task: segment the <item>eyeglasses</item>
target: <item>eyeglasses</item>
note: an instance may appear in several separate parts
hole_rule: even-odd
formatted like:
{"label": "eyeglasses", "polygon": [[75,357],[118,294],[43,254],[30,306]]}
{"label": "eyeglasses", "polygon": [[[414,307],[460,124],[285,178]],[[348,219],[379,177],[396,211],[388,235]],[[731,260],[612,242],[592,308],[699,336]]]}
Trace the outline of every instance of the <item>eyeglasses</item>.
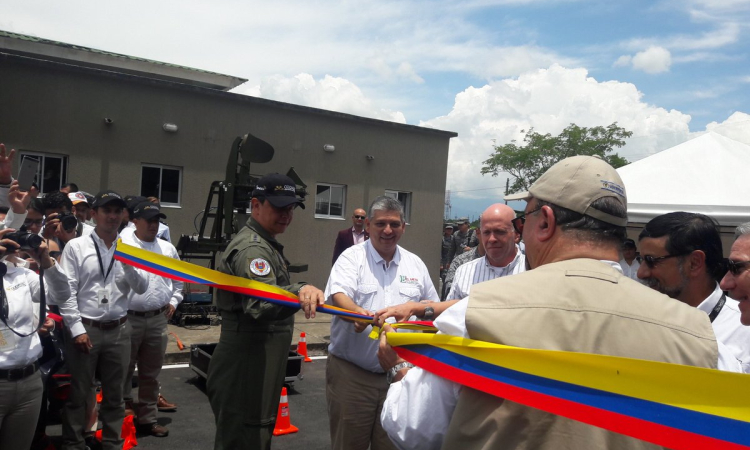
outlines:
{"label": "eyeglasses", "polygon": [[540,206],[540,207],[534,210],[522,214],[521,216],[517,217],[511,221],[513,225],[515,230],[520,234],[522,234],[525,222],[525,217],[541,210],[544,206]]}
{"label": "eyeglasses", "polygon": [[42,225],[43,221],[43,219],[34,220],[28,219],[27,218],[24,222],[24,225],[28,226],[33,225]]}
{"label": "eyeglasses", "polygon": [[354,218],[363,220],[366,219],[366,216],[358,215],[354,215]]}
{"label": "eyeglasses", "polygon": [[746,267],[750,262],[750,261],[734,261],[728,258],[726,261],[728,271],[735,275],[739,275]]}
{"label": "eyeglasses", "polygon": [[657,265],[663,260],[675,257],[680,257],[685,255],[681,254],[676,254],[674,255],[667,255],[658,257],[654,257],[649,255],[643,257],[644,262],[645,262],[649,269],[654,269],[656,265]]}

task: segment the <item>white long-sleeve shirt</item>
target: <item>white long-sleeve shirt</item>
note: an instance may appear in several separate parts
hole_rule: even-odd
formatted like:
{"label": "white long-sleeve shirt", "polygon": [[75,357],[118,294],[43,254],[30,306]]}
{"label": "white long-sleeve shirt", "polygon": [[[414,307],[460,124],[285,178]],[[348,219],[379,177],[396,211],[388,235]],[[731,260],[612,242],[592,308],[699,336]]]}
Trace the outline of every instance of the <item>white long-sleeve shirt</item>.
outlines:
{"label": "white long-sleeve shirt", "polygon": [[502,277],[520,273],[526,271],[526,256],[517,248],[516,254],[513,260],[504,267],[498,267],[491,265],[487,259],[486,255],[461,265],[456,271],[447,300],[462,299],[469,296],[472,285]]}
{"label": "white long-sleeve shirt", "polygon": [[[40,283],[38,274],[25,268],[8,265],[7,272],[3,279],[3,287],[8,303],[9,312],[7,321],[8,325],[20,333],[27,334],[35,330],[39,322]],[[19,368],[31,364],[41,356],[42,350],[38,332],[26,337],[19,337],[9,329],[0,320],[0,369],[6,369]],[[44,278],[46,301],[52,303],[59,299],[68,299],[70,290],[67,277],[58,264],[44,271]]]}
{"label": "white long-sleeve shirt", "polygon": [[[183,282],[177,281],[150,273],[148,273],[149,282],[146,292],[142,294],[138,294],[132,291],[130,293],[130,310],[143,312],[157,310],[168,304],[176,308],[183,301]],[[143,241],[136,236],[135,233],[131,233],[123,237],[123,242],[130,245],[152,252],[180,260],[177,251],[172,244],[164,240],[158,238],[151,242]]]}
{"label": "white long-sleeve shirt", "polygon": [[[730,353],[742,365],[742,372],[746,373],[750,373],[750,328],[741,324],[740,319],[739,302],[726,296],[726,300],[724,305],[712,324],[717,340],[727,348]],[[722,297],[723,293],[718,283],[716,283],[715,289],[712,294],[701,303],[697,308],[710,315],[712,311]],[[722,349],[720,345],[720,356]]]}
{"label": "white long-sleeve shirt", "polygon": [[[60,311],[73,337],[86,333],[80,317],[100,321],[108,321],[120,319],[127,314],[130,290],[142,295],[148,289],[148,275],[143,271],[115,260],[109,275],[105,278],[102,274],[102,267],[106,275],[115,251],[115,243],[109,249],[95,231],[89,235],[75,238],[68,242],[62,254],[61,263],[68,277],[70,288],[70,297],[60,305]],[[108,302],[100,304],[100,294],[106,290]],[[98,246],[101,257],[101,267],[94,245]]]}

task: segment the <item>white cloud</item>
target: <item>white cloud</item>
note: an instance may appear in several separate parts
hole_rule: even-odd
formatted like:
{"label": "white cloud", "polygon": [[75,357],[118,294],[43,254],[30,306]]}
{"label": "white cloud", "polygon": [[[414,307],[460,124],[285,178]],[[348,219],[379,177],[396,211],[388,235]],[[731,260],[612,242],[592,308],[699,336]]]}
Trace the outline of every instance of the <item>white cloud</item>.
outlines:
{"label": "white cloud", "polygon": [[660,73],[668,71],[671,65],[671,54],[666,48],[653,46],[633,56],[632,63],[634,69],[641,70],[647,73],[654,74]]}
{"label": "white cloud", "polygon": [[465,191],[505,185],[506,174],[496,178],[479,175],[482,164],[492,153],[493,138],[499,145],[524,138],[522,131],[533,127],[537,132],[556,135],[571,123],[588,127],[601,125],[605,126],[614,122],[635,134],[618,154],[632,160],[639,159],[688,139],[690,116],[650,105],[642,101],[642,95],[633,84],[614,81],[600,82],[590,77],[585,69],[567,69],[556,64],[547,69],[532,71],[518,77],[495,81],[479,88],[470,87],[457,95],[452,111],[447,115],[424,122],[420,125],[458,132],[459,136],[451,140],[447,188],[453,190],[455,198],[474,198],[487,196],[488,191]]}
{"label": "white cloud", "polygon": [[706,131],[713,131],[730,138],[750,145],[750,114],[738,111],[733,113],[731,116],[721,123],[713,122],[707,124]]}
{"label": "white cloud", "polygon": [[632,56],[628,55],[622,55],[613,63],[613,67],[628,67],[631,65],[632,61]]}
{"label": "white cloud", "polygon": [[312,75],[305,73],[292,77],[285,77],[280,75],[264,78],[260,85],[252,86],[241,86],[235,89],[234,92],[274,100],[329,110],[395,122],[405,124],[406,120],[402,112],[392,111],[379,107],[363,94],[359,87],[350,81],[342,78],[327,75],[322,79],[316,81]]}

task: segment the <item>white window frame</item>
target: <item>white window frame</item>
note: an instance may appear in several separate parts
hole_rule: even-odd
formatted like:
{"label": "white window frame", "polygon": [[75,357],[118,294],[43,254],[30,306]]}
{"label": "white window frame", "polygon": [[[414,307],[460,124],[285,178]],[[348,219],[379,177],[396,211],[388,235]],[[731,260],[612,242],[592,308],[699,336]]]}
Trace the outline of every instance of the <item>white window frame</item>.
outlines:
{"label": "white window frame", "polygon": [[61,154],[37,152],[24,150],[20,150],[18,155],[19,165],[25,155],[38,159],[40,163],[36,176],[35,181],[41,193],[45,193],[44,188],[44,181],[42,175],[45,171],[46,158],[59,158],[63,160],[63,173],[60,174],[61,184],[49,192],[53,192],[60,189],[64,184],[68,183],[69,163],[69,156]]}
{"label": "white window frame", "polygon": [[346,208],[346,202],[347,186],[342,184],[322,183],[316,183],[315,199],[315,203],[317,203],[317,190],[319,186],[326,186],[332,188],[342,188],[342,202],[341,215],[330,215],[330,207],[331,203],[330,198],[330,194],[331,190],[329,190],[328,210],[329,214],[319,214],[317,211],[317,207],[318,206],[314,205],[315,213],[314,217],[318,219],[345,220]]}
{"label": "white window frame", "polygon": [[[181,207],[182,193],[183,171],[183,167],[146,163],[141,163],[141,169],[139,185],[139,193],[143,196],[142,188],[143,178],[143,169],[147,167],[160,169],[159,188],[158,196],[160,203],[160,205],[166,207]],[[165,202],[162,197],[162,178],[164,169],[177,171],[179,175],[178,188],[177,193],[178,199],[176,203],[172,202]]]}
{"label": "white window frame", "polygon": [[399,196],[402,194],[406,196],[406,202],[401,202],[404,210],[404,215],[405,223],[410,224],[410,215],[412,199],[412,192],[387,189],[385,191],[385,196],[393,198],[400,201]]}

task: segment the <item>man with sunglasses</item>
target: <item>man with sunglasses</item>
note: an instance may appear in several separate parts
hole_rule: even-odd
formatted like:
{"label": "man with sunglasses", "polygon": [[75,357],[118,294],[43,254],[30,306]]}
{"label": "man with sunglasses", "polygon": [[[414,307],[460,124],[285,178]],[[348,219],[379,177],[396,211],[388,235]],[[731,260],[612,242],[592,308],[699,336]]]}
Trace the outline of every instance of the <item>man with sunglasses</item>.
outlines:
{"label": "man with sunglasses", "polygon": [[750,221],[737,227],[735,233],[736,239],[732,246],[728,261],[728,270],[722,279],[720,285],[721,289],[727,291],[731,297],[739,302],[738,306],[741,312],[740,320],[743,325],[750,326]]}
{"label": "man with sunglasses", "polygon": [[351,246],[362,243],[369,238],[369,233],[364,227],[366,216],[366,212],[361,208],[356,208],[353,213],[352,220],[353,226],[340,231],[337,236],[335,243],[332,261],[334,265],[341,253],[342,253]]}
{"label": "man with sunglasses", "polygon": [[[220,289],[215,300],[222,317],[222,323],[220,339],[210,361],[207,380],[207,393],[216,421],[215,450],[244,449],[270,449],[272,436],[292,338],[296,309]],[[279,174],[269,174],[260,179],[252,193],[251,216],[222,253],[217,269],[221,272],[257,281],[277,287],[296,295],[307,318],[315,317],[316,306],[324,304],[323,291],[305,283],[292,283],[287,261],[283,253],[284,246],[275,239],[291,224],[296,206],[304,209],[304,198],[297,197],[295,183],[290,177]]]}
{"label": "man with sunglasses", "polygon": [[720,343],[721,368],[731,370],[736,366],[732,359],[739,361],[743,372],[750,373],[750,329],[741,326],[738,302],[724,295],[718,282],[725,273],[722,244],[718,227],[715,221],[706,215],[687,212],[673,212],[656,217],[647,223],[639,235],[639,240],[643,262],[638,271],[638,277],[648,286],[670,297],[702,311],[708,315],[717,339]]}
{"label": "man with sunglasses", "polygon": [[[433,322],[440,331],[451,335],[519,347],[602,354],[713,368],[717,367],[717,346],[710,324],[703,313],[676,302],[624,276],[618,264],[620,247],[626,236],[627,213],[625,189],[617,171],[599,157],[575,156],[558,162],[536,181],[528,192],[506,197],[506,200],[526,200],[525,215],[515,222],[526,244],[526,257],[531,270],[513,276],[500,278],[473,286],[468,299],[455,304]],[[483,449],[487,448],[582,449],[629,449],[660,448],[629,437],[548,413],[475,390],[462,388],[418,368],[403,368],[394,377],[381,416],[383,426],[399,448],[440,448]],[[379,356],[382,367],[399,367],[400,360],[382,335]]]}

